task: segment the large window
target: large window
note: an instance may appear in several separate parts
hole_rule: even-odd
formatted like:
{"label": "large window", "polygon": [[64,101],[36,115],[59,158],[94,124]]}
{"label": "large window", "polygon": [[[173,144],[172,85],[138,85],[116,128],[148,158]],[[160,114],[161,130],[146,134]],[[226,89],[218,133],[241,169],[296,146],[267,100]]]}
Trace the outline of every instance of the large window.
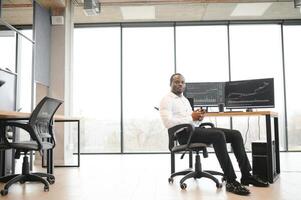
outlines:
{"label": "large window", "polygon": [[[177,71],[183,74],[187,82],[217,82],[228,81],[229,77],[228,54],[227,26],[222,25],[218,26],[184,26],[176,27],[176,49]],[[204,121],[209,121],[220,127],[230,127],[229,118],[221,118],[211,117],[209,118],[205,118]],[[209,111],[217,111],[217,107],[208,107]]]}
{"label": "large window", "polygon": [[[21,110],[23,112],[31,112],[32,92],[32,59],[33,43],[25,38],[19,35],[18,38],[18,81],[19,79],[18,86],[19,96],[17,106],[17,110]],[[32,38],[32,30],[23,30],[22,33],[23,34],[29,38]]]}
{"label": "large window", "polygon": [[173,27],[148,27],[144,28],[123,28],[123,103],[124,135],[124,152],[134,152],[167,151],[167,140],[168,142],[167,132],[163,127],[159,116],[159,112],[153,108],[158,107],[160,101],[163,96],[169,89],[169,77],[174,71],[174,57],[173,50],[174,48]]}
{"label": "large window", "polygon": [[227,30],[227,26],[181,26],[176,28],[176,51],[177,71],[181,73],[186,77],[186,81],[193,82],[227,81],[229,77],[228,72],[228,53]]}
{"label": "large window", "polygon": [[301,151],[301,134],[300,136],[301,128],[301,108],[300,104],[301,100],[300,87],[301,82],[300,75],[300,70],[301,62],[300,58],[301,38],[300,39],[301,31],[301,26],[284,26],[284,47],[285,59],[286,91],[286,98],[288,126],[288,144],[289,150],[296,150]]}
{"label": "large window", "polygon": [[6,31],[1,30],[0,33],[0,53],[1,57],[0,62],[0,66],[1,68],[9,71],[16,72],[16,33],[13,31]]}
{"label": "large window", "polygon": [[[284,100],[283,96],[284,92],[283,85],[282,49],[281,40],[281,29],[280,25],[230,25],[230,32],[231,74],[231,80],[255,79],[258,78],[274,78],[275,98],[275,111],[279,113],[279,129],[281,145],[283,148],[285,139],[284,120]],[[256,117],[250,118],[233,118],[233,127],[241,130],[248,148],[250,147],[250,142],[259,139],[264,139],[266,135],[264,129],[259,129],[264,126],[265,121],[264,118]]]}
{"label": "large window", "polygon": [[74,63],[73,96],[73,114],[76,116],[81,116],[81,151],[85,153],[106,152],[120,152],[120,79],[120,27],[105,27],[103,28],[76,28],[74,31]]}
{"label": "large window", "polygon": [[[265,78],[274,78],[275,108],[267,109],[279,113],[280,149],[284,151],[288,132],[288,144],[289,150],[301,150],[301,140],[299,134],[301,129],[298,125],[301,110],[297,107],[299,96],[296,92],[299,80],[298,69],[300,62],[298,54],[301,44],[299,36],[301,32],[300,26],[284,26],[284,46],[282,46],[281,25],[277,24],[257,24],[203,25],[159,26],[130,26],[83,28],[75,28],[74,34],[73,107],[73,114],[82,117],[81,144],[83,152],[90,153],[123,152],[127,153],[136,152],[167,152],[167,132],[160,121],[159,112],[153,107],[158,107],[161,99],[170,89],[169,84],[170,75],[176,71],[182,73],[185,77],[187,82],[218,82]],[[265,117],[233,117],[231,124],[229,118],[212,118],[204,118],[220,127],[233,128],[241,131],[248,150],[252,141],[266,139]],[[283,74],[283,54],[284,50],[285,72]],[[285,127],[285,114],[287,114],[287,131]],[[218,107],[213,107],[208,109],[215,112]],[[286,93],[283,91],[286,84]],[[287,113],[285,109],[285,96]]]}

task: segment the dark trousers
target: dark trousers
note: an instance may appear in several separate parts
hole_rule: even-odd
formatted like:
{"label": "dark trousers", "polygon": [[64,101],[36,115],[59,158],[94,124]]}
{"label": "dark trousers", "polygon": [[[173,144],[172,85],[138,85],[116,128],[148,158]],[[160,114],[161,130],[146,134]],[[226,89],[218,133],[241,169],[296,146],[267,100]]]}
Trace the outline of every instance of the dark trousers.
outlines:
{"label": "dark trousers", "polygon": [[[212,144],[214,149],[220,165],[224,173],[226,180],[231,181],[236,179],[236,175],[227,150],[226,143],[230,143],[232,147],[235,156],[238,162],[242,175],[243,176],[250,176],[251,167],[244,147],[243,139],[240,132],[236,130],[225,129],[219,128],[202,128],[196,127],[194,133],[192,137],[191,142],[198,142],[203,143]],[[188,139],[188,134],[183,132],[178,135],[178,140],[180,144],[186,144]]]}

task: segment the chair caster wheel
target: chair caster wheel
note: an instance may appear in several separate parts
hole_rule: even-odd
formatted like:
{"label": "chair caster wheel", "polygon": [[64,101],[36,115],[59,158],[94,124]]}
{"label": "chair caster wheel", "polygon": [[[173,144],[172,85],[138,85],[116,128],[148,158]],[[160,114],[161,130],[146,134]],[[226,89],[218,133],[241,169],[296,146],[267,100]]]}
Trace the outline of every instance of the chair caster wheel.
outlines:
{"label": "chair caster wheel", "polygon": [[45,186],[44,188],[44,192],[49,192],[49,186]]}
{"label": "chair caster wheel", "polygon": [[50,184],[54,184],[55,183],[55,179],[53,178],[47,178],[47,180],[49,183]]}
{"label": "chair caster wheel", "polygon": [[185,183],[181,183],[183,184],[180,184],[181,189],[183,189],[183,190],[187,188],[187,184]]}
{"label": "chair caster wheel", "polygon": [[168,182],[171,184],[172,184],[174,180],[172,179],[174,178],[168,178]]}
{"label": "chair caster wheel", "polygon": [[222,188],[222,183],[217,183],[216,186],[218,188]]}
{"label": "chair caster wheel", "polygon": [[2,196],[4,196],[8,194],[8,189],[2,189],[4,190],[0,190],[2,191],[0,192]]}

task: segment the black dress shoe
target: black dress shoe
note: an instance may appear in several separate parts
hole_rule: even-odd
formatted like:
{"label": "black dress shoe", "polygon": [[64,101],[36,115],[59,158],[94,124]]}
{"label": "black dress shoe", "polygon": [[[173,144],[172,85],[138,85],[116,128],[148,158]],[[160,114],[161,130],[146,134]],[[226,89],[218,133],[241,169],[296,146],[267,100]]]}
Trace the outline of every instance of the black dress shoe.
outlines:
{"label": "black dress shoe", "polygon": [[237,181],[233,181],[229,182],[227,180],[226,185],[226,191],[236,194],[240,195],[244,195],[245,196],[250,194],[250,191],[245,187],[238,182]]}
{"label": "black dress shoe", "polygon": [[269,183],[262,180],[256,176],[250,176],[246,178],[242,177],[241,180],[241,184],[244,185],[252,185],[258,187],[268,187],[269,185]]}

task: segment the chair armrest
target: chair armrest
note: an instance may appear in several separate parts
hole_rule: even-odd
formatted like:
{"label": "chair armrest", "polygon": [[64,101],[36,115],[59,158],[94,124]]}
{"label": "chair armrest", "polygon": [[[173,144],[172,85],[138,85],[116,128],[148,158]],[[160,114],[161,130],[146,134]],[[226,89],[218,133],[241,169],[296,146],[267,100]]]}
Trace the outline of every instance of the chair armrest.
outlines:
{"label": "chair armrest", "polygon": [[210,128],[214,128],[215,127],[213,123],[209,122],[203,122],[205,123],[201,123],[199,126],[199,127],[204,128],[207,126],[212,127]]}
{"label": "chair armrest", "polygon": [[[40,149],[42,146],[42,142],[38,136],[36,136],[36,133],[28,123],[23,121],[22,122],[20,121],[5,121],[0,125],[4,127],[8,126],[15,127],[16,127],[20,128],[24,130],[29,134],[32,139],[36,140],[37,143]],[[6,138],[2,138],[5,140],[5,143],[9,144],[8,140],[7,139],[9,138],[4,137]]]}
{"label": "chair armrest", "polygon": [[177,138],[177,134],[185,130],[189,135],[188,141],[187,142],[187,146],[189,146],[192,136],[194,132],[194,126],[191,124],[180,124],[175,126],[174,126],[168,129],[169,139],[169,149],[171,150],[174,146],[174,142],[176,139]]}
{"label": "chair armrest", "polygon": [[181,124],[174,126],[168,129],[168,133],[170,134],[174,134],[172,135],[175,136],[180,132],[186,129],[187,130],[190,132],[190,131],[194,130],[194,126],[191,124]]}

